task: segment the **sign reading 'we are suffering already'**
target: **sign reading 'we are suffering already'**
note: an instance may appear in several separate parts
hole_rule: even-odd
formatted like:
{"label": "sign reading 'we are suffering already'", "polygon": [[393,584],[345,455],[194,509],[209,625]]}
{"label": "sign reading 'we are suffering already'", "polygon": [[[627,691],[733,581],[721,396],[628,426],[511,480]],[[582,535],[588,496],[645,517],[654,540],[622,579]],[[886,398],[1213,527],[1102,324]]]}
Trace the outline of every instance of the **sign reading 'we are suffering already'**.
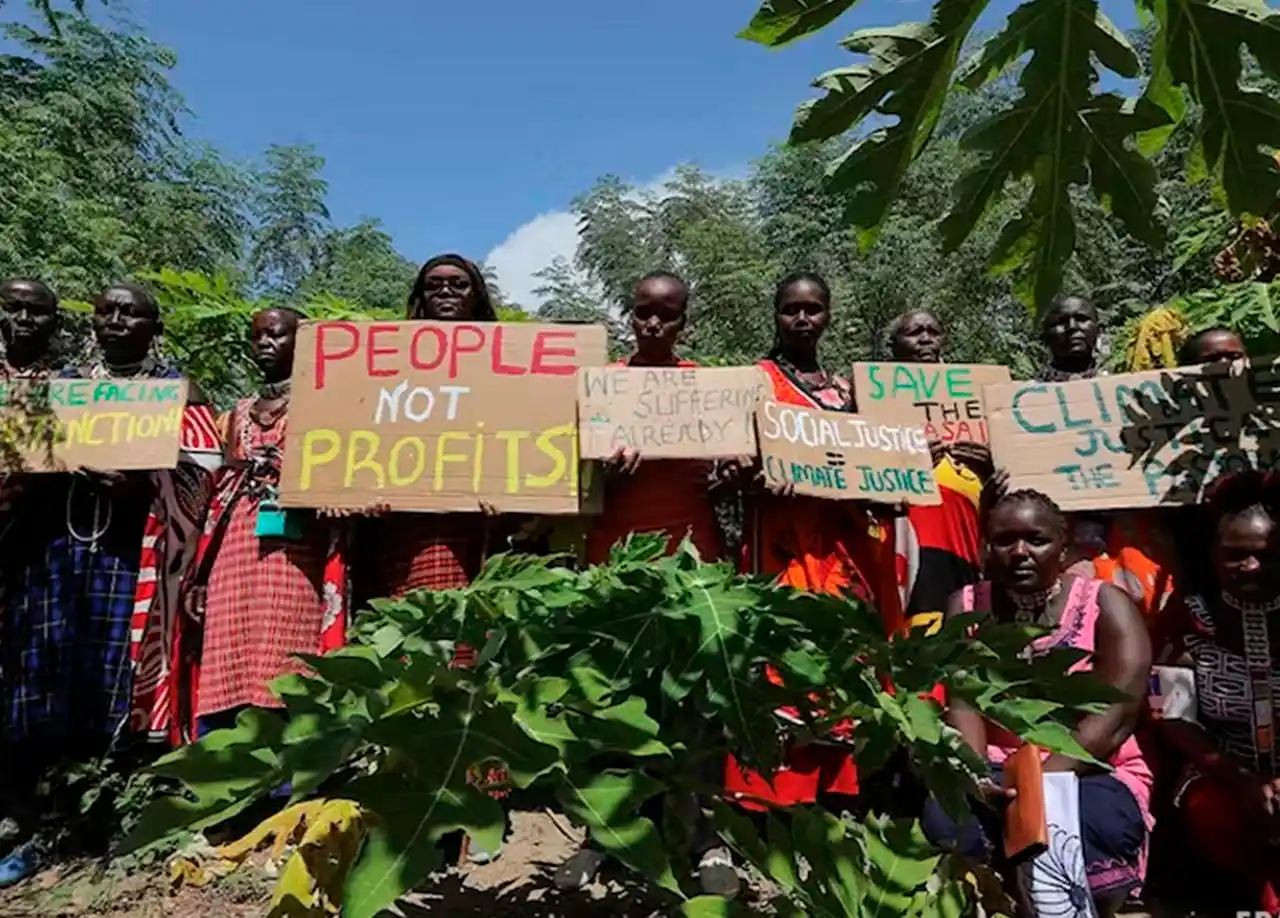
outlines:
{"label": "sign reading 'we are suffering already'", "polygon": [[922,411],[926,436],[930,441],[948,444],[959,442],[990,443],[982,394],[984,386],[1010,383],[1012,377],[1008,368],[996,365],[889,363],[860,363],[854,365],[854,385],[860,414],[877,419],[901,420],[904,408],[914,407]]}
{"label": "sign reading 'we are suffering already'", "polygon": [[187,399],[187,383],[180,379],[58,379],[0,381],[0,460],[6,471],[57,472],[85,468],[126,471],[167,469],[177,466],[183,413]]}
{"label": "sign reading 'we are suffering already'", "polygon": [[634,367],[615,366],[583,369],[579,375],[579,426],[583,459],[608,459],[620,449],[639,451],[645,458],[692,459],[731,457],[756,454],[755,410],[767,380],[760,368]]}
{"label": "sign reading 'we are suffering already'", "polygon": [[851,414],[792,405],[769,400],[761,402],[756,417],[759,434],[761,459],[766,480],[773,485],[792,485],[796,494],[839,500],[862,500],[919,505],[940,505],[930,451],[922,428],[917,425],[889,425]]}
{"label": "sign reading 'we are suffering already'", "polygon": [[994,461],[1009,471],[1011,488],[1032,488],[1044,492],[1066,510],[1100,510],[1198,503],[1208,485],[1223,472],[1275,466],[1280,440],[1280,365],[1273,360],[1255,360],[1251,368],[1214,365],[1119,375],[1061,383],[1027,382],[986,389]]}
{"label": "sign reading 'we are suffering already'", "polygon": [[576,374],[581,367],[602,365],[606,359],[606,331],[599,326],[520,323],[307,321],[299,330],[281,487],[282,506],[359,508],[382,503],[396,510],[435,512],[480,511],[482,501],[500,511],[539,514],[576,514],[582,509],[577,441]]}

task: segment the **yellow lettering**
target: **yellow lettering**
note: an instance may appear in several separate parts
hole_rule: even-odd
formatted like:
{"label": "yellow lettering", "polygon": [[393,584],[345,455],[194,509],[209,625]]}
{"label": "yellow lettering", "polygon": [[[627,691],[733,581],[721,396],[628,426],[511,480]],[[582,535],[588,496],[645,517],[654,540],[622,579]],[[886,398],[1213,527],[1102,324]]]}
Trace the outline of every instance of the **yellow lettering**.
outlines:
{"label": "yellow lettering", "polygon": [[434,471],[434,490],[438,491],[443,488],[444,467],[446,463],[466,462],[468,457],[461,454],[447,452],[448,444],[453,441],[466,441],[470,436],[464,432],[451,431],[441,433],[437,441]]}
{"label": "yellow lettering", "polygon": [[[313,468],[331,463],[339,455],[341,440],[336,431],[322,428],[309,430],[304,434],[302,446],[302,465],[299,484],[300,490],[306,491],[311,488]],[[322,449],[317,451],[317,444],[322,444]]]}
{"label": "yellow lettering", "polygon": [[[358,430],[351,432],[346,452],[346,468],[344,476],[344,487],[351,488],[356,472],[365,469],[372,471],[376,481],[376,488],[381,489],[385,487],[385,474],[376,457],[380,442],[380,437],[372,431]],[[357,451],[362,445],[365,449],[364,457],[356,458]]]}
{"label": "yellow lettering", "polygon": [[531,432],[527,431],[498,431],[496,436],[507,443],[506,484],[506,492],[510,494],[517,493],[520,485],[519,464],[520,441],[530,436]]}
{"label": "yellow lettering", "polygon": [[165,422],[163,432],[166,435],[180,435],[184,410],[184,405],[178,405],[168,410],[163,417]]}
{"label": "yellow lettering", "polygon": [[472,475],[472,491],[479,494],[482,473],[483,469],[483,433],[480,431],[483,427],[483,423],[477,423],[476,442]]}
{"label": "yellow lettering", "polygon": [[[144,415],[136,418],[136,433],[138,437],[145,439],[154,437],[160,420],[158,417],[150,415]],[[133,436],[134,430],[130,429],[130,440]]]}
{"label": "yellow lettering", "polygon": [[84,445],[102,445],[104,441],[101,437],[95,435],[95,430],[98,422],[108,415],[91,415],[85,418],[85,426],[82,431]]}
{"label": "yellow lettering", "polygon": [[536,438],[535,445],[544,454],[553,460],[553,468],[548,474],[541,476],[528,475],[525,479],[525,485],[530,488],[543,488],[552,486],[565,477],[570,464],[563,450],[553,442],[555,438],[563,436],[573,437],[574,427],[569,424],[543,430]]}
{"label": "yellow lettering", "polygon": [[[410,436],[399,439],[391,450],[388,461],[390,482],[395,486],[404,486],[412,484],[420,478],[425,470],[426,456],[426,449],[421,437]],[[416,460],[409,474],[400,474],[400,463],[401,451],[406,447],[412,447],[416,455]]]}

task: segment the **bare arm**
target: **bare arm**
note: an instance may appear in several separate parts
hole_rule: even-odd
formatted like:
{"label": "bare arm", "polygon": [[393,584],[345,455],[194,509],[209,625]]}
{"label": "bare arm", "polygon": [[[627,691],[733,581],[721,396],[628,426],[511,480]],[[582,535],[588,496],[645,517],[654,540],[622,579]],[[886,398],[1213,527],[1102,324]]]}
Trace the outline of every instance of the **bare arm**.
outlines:
{"label": "bare arm", "polygon": [[[1103,585],[1098,593],[1099,611],[1096,628],[1093,672],[1098,678],[1127,695],[1124,700],[1111,705],[1103,713],[1086,715],[1080,722],[1075,732],[1076,741],[1098,760],[1107,761],[1132,734],[1145,701],[1152,654],[1150,641],[1143,619],[1131,599],[1120,590],[1110,585]],[[1089,772],[1093,766],[1065,756],[1054,754],[1047,759],[1044,766],[1045,771],[1066,771]]]}

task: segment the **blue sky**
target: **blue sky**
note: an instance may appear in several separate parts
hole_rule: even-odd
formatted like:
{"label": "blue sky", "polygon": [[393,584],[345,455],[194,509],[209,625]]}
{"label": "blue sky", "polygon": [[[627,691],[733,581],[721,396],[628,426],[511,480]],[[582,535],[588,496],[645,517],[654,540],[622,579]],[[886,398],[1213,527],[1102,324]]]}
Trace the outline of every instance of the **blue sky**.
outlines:
{"label": "blue sky", "polygon": [[693,161],[717,173],[738,174],[770,144],[785,137],[795,105],[810,94],[808,83],[819,72],[852,59],[835,42],[856,27],[925,17],[930,7],[924,0],[864,0],[831,31],[775,52],[734,37],[755,10],[754,0],[346,0],[132,0],[129,16],[180,56],[174,79],[194,113],[187,131],[236,158],[252,158],[272,143],[314,143],[325,158],[332,216],[343,225],[365,215],[382,219],[402,252],[415,261],[451,249],[495,264],[505,290],[528,304],[532,273],[558,254],[572,255],[576,232],[565,208],[606,172],[643,184],[654,181],[680,162]]}
{"label": "blue sky", "polygon": [[[187,131],[236,157],[255,157],[270,143],[314,143],[325,158],[331,211],[340,224],[365,216],[381,218],[402,252],[415,261],[448,249],[494,262],[504,287],[519,299],[533,286],[529,275],[558,254],[573,254],[574,224],[564,211],[570,201],[606,172],[645,184],[687,160],[717,172],[740,172],[772,142],[784,138],[794,106],[806,96],[809,79],[844,59],[833,33],[782,51],[771,51],[734,37],[755,10],[752,0],[365,0],[131,0],[130,15],[155,39],[178,51],[179,64],[173,79],[195,114]],[[922,1],[868,0],[845,24],[895,21],[927,10]]]}

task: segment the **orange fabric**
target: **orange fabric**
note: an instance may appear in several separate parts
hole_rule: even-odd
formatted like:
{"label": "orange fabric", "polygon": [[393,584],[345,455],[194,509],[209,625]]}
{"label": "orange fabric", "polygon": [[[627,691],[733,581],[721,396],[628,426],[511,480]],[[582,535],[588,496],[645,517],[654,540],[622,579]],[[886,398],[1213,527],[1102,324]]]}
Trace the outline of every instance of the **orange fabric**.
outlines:
{"label": "orange fabric", "polygon": [[[904,628],[904,618],[899,594],[892,529],[869,515],[864,504],[805,497],[782,498],[766,495],[757,499],[748,517],[743,547],[743,571],[776,575],[779,583],[816,593],[855,596],[878,604],[888,634]],[[858,794],[857,772],[851,755],[843,749],[827,745],[810,745],[789,750],[785,763],[769,781],[729,756],[725,770],[725,788],[743,808],[754,810],[815,802],[819,793]],[[760,363],[772,383],[774,400],[792,405],[824,407],[795,385],[771,360]],[[766,676],[776,684],[782,684],[778,671],[768,666]],[[846,737],[851,726],[841,725],[833,734]]]}
{"label": "orange fabric", "polygon": [[1174,563],[1175,553],[1166,526],[1162,528],[1161,523],[1168,521],[1159,510],[1118,513],[1110,521],[1107,550],[1092,559],[1093,577],[1118,587],[1133,599],[1151,629],[1155,630],[1175,589]]}
{"label": "orange fabric", "polygon": [[[709,493],[710,462],[695,460],[644,460],[642,450],[642,461],[634,476],[628,480],[610,482],[606,487],[604,511],[596,520],[588,535],[586,559],[589,564],[603,563],[616,542],[632,532],[664,532],[670,537],[670,550],[674,551],[686,534],[690,535],[702,558],[709,561],[722,559],[724,552],[719,527]],[[696,367],[696,363],[683,360],[674,365],[680,367]],[[628,366],[630,361],[620,361],[617,366]]]}

